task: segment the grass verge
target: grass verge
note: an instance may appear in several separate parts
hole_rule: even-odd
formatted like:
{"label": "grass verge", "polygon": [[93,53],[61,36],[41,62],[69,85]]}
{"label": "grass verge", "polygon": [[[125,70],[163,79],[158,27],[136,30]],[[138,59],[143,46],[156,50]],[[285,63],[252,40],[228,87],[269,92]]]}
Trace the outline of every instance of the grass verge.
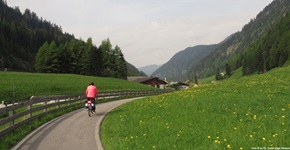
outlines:
{"label": "grass verge", "polygon": [[10,101],[15,100],[27,100],[30,96],[35,95],[56,95],[69,94],[67,95],[76,94],[80,94],[85,93],[85,90],[88,84],[92,81],[94,82],[100,92],[112,91],[133,90],[152,90],[156,88],[134,82],[130,82],[126,80],[124,80],[113,78],[96,77],[90,76],[86,76],[70,74],[56,74],[34,73],[12,72],[0,72],[0,76],[1,80],[0,85],[0,100]]}
{"label": "grass verge", "polygon": [[[47,115],[35,120],[30,123],[26,125],[24,125],[18,128],[14,131],[8,134],[3,137],[0,137],[0,149],[3,150],[7,150],[11,148],[15,145],[22,139],[31,132],[45,123],[53,119],[62,115],[73,111],[79,109],[83,108],[85,106],[82,104],[78,105],[77,105],[68,109],[64,109],[54,113],[50,114]],[[120,97],[116,98],[109,98],[96,101],[96,104],[104,103],[112,101],[121,100],[119,99],[131,98],[129,97]],[[23,109],[18,109],[17,112],[19,112],[23,111]]]}
{"label": "grass verge", "polygon": [[275,148],[290,147],[290,77],[290,67],[275,69],[265,74],[239,78],[236,80],[227,80],[213,84],[207,84],[194,89],[184,91],[180,91],[134,101],[118,107],[107,115],[102,125],[101,130],[102,141],[105,149],[109,150],[118,149],[202,149],[249,149],[265,147],[268,148]]}

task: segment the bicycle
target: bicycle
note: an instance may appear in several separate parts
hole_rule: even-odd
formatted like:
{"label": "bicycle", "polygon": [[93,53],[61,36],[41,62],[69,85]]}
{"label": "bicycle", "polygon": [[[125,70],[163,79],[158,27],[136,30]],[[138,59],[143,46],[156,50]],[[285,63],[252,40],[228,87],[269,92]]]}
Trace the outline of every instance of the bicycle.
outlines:
{"label": "bicycle", "polygon": [[91,117],[91,115],[92,115],[94,111],[93,110],[93,105],[94,105],[91,100],[88,100],[86,103],[86,105],[89,117]]}

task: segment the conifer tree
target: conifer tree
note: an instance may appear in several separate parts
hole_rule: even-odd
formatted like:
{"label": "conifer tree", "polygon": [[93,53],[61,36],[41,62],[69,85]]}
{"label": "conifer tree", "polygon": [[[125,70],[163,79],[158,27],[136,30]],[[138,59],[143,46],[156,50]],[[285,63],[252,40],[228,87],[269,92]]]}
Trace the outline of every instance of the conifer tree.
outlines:
{"label": "conifer tree", "polygon": [[113,70],[114,66],[112,58],[113,54],[114,54],[113,51],[111,43],[109,39],[105,39],[107,40],[103,40],[101,46],[100,44],[100,49],[102,52],[102,76],[113,77],[114,77],[114,72]]}
{"label": "conifer tree", "polygon": [[127,79],[127,67],[126,62],[119,46],[116,46],[114,50],[115,52],[115,63],[117,75],[116,77],[119,78],[123,79]]}
{"label": "conifer tree", "polygon": [[228,77],[231,76],[231,69],[228,63],[225,65],[226,70],[226,74]]}
{"label": "conifer tree", "polygon": [[35,68],[36,72],[46,72],[46,53],[49,47],[49,45],[47,41],[39,48],[37,55],[36,53],[36,59]]}
{"label": "conifer tree", "polygon": [[45,58],[46,62],[46,68],[47,66],[46,72],[49,73],[58,73],[60,69],[59,70],[60,66],[59,59],[58,48],[54,40],[50,43],[48,50],[47,48],[47,50]]}

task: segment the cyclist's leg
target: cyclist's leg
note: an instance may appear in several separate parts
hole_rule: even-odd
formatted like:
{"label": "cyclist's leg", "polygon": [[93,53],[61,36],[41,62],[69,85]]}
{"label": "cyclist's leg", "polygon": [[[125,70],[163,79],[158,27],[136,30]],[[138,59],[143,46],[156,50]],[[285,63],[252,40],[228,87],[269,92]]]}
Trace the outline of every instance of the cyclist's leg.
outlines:
{"label": "cyclist's leg", "polygon": [[92,109],[95,113],[95,98],[90,99],[92,100],[93,105]]}

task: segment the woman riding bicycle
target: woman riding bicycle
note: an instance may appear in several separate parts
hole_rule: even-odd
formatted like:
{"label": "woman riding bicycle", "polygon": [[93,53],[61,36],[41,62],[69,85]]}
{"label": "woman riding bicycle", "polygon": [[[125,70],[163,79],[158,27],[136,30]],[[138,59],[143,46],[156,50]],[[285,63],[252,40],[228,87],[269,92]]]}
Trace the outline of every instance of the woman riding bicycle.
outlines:
{"label": "woman riding bicycle", "polygon": [[91,101],[93,105],[92,109],[95,113],[95,98],[97,97],[98,93],[97,87],[95,86],[93,82],[92,81],[86,89],[86,92],[87,100],[91,100]]}

